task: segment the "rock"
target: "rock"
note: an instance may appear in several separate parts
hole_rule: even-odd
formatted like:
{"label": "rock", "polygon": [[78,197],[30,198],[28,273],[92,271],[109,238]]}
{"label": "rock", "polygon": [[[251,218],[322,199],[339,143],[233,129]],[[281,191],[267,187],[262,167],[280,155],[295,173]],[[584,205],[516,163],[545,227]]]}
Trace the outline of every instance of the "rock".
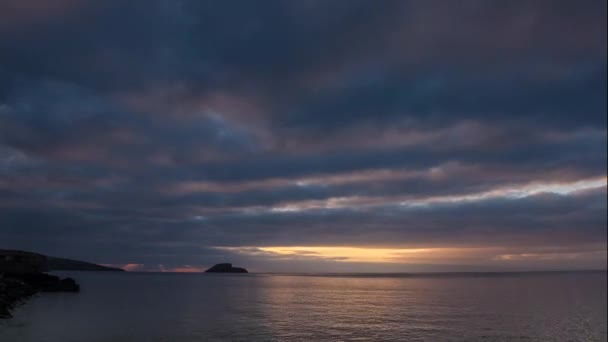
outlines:
{"label": "rock", "polygon": [[237,267],[233,267],[231,263],[219,263],[221,264],[217,264],[205,271],[207,273],[248,273],[247,269]]}
{"label": "rock", "polygon": [[73,278],[66,278],[61,280],[61,287],[62,291],[74,292],[78,292],[80,291],[80,287]]}
{"label": "rock", "polygon": [[56,276],[43,273],[15,274],[4,273],[0,273],[0,319],[12,318],[10,311],[30,297],[39,292],[78,292],[80,288],[73,278],[68,278],[62,279]]}
{"label": "rock", "polygon": [[7,318],[11,318],[12,316],[10,312],[16,306],[37,292],[34,288],[27,283],[18,279],[7,277],[3,274],[0,274],[0,319]]}
{"label": "rock", "polygon": [[79,288],[74,279],[70,278],[62,279],[60,277],[43,273],[37,273],[33,274],[29,274],[13,275],[13,277],[21,280],[38,291],[45,292],[78,292]]}
{"label": "rock", "polygon": [[0,319],[5,319],[12,318],[12,316],[10,312],[9,313],[8,308],[1,304],[0,305]]}

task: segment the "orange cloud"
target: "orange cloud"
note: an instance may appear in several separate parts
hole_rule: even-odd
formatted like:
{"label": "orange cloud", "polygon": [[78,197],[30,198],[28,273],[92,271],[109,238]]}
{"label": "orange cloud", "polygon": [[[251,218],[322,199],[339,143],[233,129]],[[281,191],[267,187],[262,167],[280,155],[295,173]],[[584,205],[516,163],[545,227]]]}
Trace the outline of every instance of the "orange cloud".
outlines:
{"label": "orange cloud", "polygon": [[127,271],[136,271],[142,268],[143,266],[143,264],[138,264],[133,263],[129,264],[126,264],[121,267],[122,268]]}
{"label": "orange cloud", "polygon": [[202,272],[205,270],[201,268],[188,265],[183,266],[172,268],[164,268],[163,267],[162,272],[168,272],[187,273],[197,273]]}

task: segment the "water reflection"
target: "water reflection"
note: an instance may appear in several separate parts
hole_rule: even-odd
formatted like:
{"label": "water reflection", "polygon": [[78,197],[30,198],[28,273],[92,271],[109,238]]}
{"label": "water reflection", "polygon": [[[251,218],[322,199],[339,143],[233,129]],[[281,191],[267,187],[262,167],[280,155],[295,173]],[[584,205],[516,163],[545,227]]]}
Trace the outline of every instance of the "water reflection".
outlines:
{"label": "water reflection", "polygon": [[606,340],[606,272],[550,275],[485,277],[348,277],[270,275],[142,274],[79,273],[74,275],[84,287],[81,294],[44,294],[18,310],[14,319],[0,323],[0,341],[192,341],[215,340],[459,340],[520,340]]}

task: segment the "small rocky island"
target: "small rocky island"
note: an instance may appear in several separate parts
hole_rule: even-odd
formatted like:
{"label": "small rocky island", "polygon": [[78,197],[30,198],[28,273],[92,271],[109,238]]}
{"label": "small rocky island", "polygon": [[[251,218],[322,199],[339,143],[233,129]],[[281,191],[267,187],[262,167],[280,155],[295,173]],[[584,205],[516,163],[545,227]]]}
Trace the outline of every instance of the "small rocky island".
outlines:
{"label": "small rocky island", "polygon": [[219,263],[221,264],[217,264],[205,271],[207,273],[248,273],[248,271],[244,268],[237,267],[233,267],[231,263]]}
{"label": "small rocky island", "polygon": [[78,292],[80,287],[73,278],[63,278],[45,273],[54,270],[85,270],[124,271],[121,269],[109,268],[102,266],[73,260],[48,257],[41,254],[15,250],[0,250],[0,319],[12,317],[10,311],[16,306],[35,294],[41,292]]}

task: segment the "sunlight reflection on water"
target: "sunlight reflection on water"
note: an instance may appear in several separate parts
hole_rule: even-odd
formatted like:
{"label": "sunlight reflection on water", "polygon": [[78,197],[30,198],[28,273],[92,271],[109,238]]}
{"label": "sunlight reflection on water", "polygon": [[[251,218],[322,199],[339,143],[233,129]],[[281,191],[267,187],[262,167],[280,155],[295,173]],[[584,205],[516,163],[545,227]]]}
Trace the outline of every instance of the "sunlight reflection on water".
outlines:
{"label": "sunlight reflection on water", "polygon": [[84,290],[79,294],[43,294],[16,311],[14,319],[0,322],[0,341],[52,341],[217,341],[322,340],[418,341],[467,341],[476,340],[499,341],[525,340],[540,341],[606,341],[606,272],[523,275],[418,277],[390,276],[307,276],[250,274],[244,275],[111,273],[78,273],[69,274],[78,279]]}

